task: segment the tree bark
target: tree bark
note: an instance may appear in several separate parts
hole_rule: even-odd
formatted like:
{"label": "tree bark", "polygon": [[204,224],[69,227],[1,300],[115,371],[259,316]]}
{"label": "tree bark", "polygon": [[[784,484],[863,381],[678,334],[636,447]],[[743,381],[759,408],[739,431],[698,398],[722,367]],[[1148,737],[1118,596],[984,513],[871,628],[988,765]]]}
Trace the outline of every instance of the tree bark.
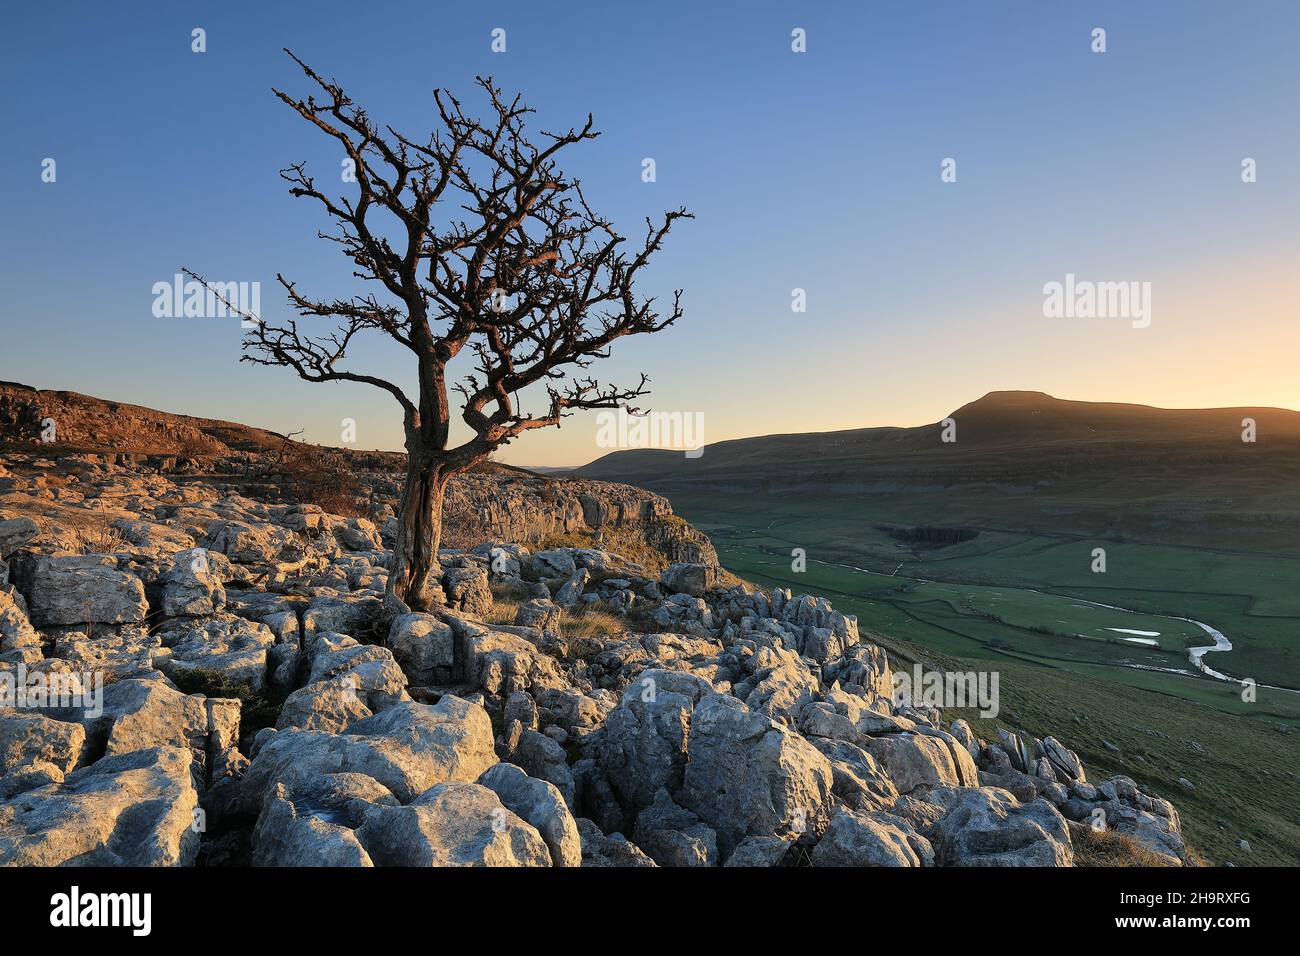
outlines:
{"label": "tree bark", "polygon": [[399,525],[394,551],[394,559],[388,582],[388,591],[400,598],[414,611],[429,611],[441,605],[443,600],[438,576],[441,570],[437,559],[440,540],[445,489],[449,476],[444,466],[436,457],[410,448],[405,486],[398,516]]}

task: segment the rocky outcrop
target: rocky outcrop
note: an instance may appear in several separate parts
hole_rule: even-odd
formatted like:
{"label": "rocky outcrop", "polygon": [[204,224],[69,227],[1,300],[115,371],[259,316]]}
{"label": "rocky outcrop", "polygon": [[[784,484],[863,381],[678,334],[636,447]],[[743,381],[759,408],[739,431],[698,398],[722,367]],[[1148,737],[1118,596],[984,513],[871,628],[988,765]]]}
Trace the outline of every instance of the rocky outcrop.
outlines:
{"label": "rocky outcrop", "polygon": [[1040,797],[1023,804],[1008,792],[997,788],[944,789],[932,793],[931,798],[945,809],[934,827],[932,839],[938,864],[950,866],[1070,866],[1073,862],[1072,845],[1064,819],[1049,802]]}
{"label": "rocky outcrop", "polygon": [[243,777],[240,797],[246,809],[256,810],[276,783],[284,783],[292,793],[296,787],[314,788],[318,779],[340,774],[358,774],[375,780],[401,801],[408,802],[432,786],[447,781],[473,781],[496,761],[489,718],[482,708],[449,695],[433,706],[412,702],[398,704],[381,713],[351,724],[342,735],[310,730],[286,730],[267,735]]}
{"label": "rocky outcrop", "polygon": [[[1070,827],[1088,826],[1126,835],[1173,864],[1188,859],[1176,808],[1123,776],[1091,782],[1078,755],[1059,739],[1005,731],[990,740],[934,709],[894,699],[889,656],[825,598],[727,583],[709,554],[645,550],[653,527],[672,527],[685,551],[692,537],[653,496],[518,475],[469,475],[458,494],[480,487],[475,520],[502,522],[468,549],[445,547],[438,557],[443,606],[418,614],[385,597],[391,528],[379,504],[373,522],[195,480],[179,484],[138,464],[77,459],[82,477],[57,498],[33,483],[22,492],[50,509],[33,522],[0,512],[0,678],[60,684],[36,704],[0,701],[0,863],[186,865],[236,846],[234,862],[266,866],[1071,866],[1075,859]],[[542,535],[582,531],[584,547],[533,547]],[[75,521],[89,520],[110,537],[91,540]],[[522,540],[503,541],[499,528],[515,529]]]}

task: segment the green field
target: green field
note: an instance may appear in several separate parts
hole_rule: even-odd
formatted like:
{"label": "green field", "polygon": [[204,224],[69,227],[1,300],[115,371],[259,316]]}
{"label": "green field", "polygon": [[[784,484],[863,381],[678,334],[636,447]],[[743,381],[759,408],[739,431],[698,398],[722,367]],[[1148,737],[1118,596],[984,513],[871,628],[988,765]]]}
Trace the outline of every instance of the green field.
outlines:
{"label": "green field", "polygon": [[[902,660],[1000,672],[1002,708],[998,723],[1066,739],[1094,768],[1092,776],[1122,771],[1183,808],[1188,839],[1213,862],[1300,864],[1300,813],[1295,796],[1300,766],[1300,693],[1260,686],[1250,701],[1239,683],[1218,681],[1197,672],[1186,649],[1215,643],[1195,620],[1224,632],[1234,649],[1206,654],[1205,664],[1232,677],[1287,688],[1300,688],[1300,557],[1065,533],[1038,533],[979,522],[960,504],[961,495],[762,496],[676,490],[671,495],[676,512],[710,535],[726,568],[756,583],[826,596]],[[944,546],[899,539],[899,529],[914,525],[979,531],[977,537]],[[1092,571],[1094,548],[1105,549],[1106,572]],[[793,549],[804,549],[807,569],[793,570]],[[1195,792],[1178,786],[1179,776],[1193,780]],[[1252,853],[1237,849],[1237,838],[1249,840]]]}

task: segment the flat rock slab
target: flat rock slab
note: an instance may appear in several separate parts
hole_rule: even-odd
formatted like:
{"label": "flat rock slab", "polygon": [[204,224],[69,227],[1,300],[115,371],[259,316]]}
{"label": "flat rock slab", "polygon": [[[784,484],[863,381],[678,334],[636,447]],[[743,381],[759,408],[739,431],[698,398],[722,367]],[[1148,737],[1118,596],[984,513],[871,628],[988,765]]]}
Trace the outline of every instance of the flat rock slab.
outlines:
{"label": "flat rock slab", "polygon": [[192,864],[201,840],[194,815],[199,798],[191,780],[191,753],[177,748],[158,747],[101,759],[91,766],[71,773],[62,783],[54,783],[29,791],[0,806],[0,866],[171,866]]}

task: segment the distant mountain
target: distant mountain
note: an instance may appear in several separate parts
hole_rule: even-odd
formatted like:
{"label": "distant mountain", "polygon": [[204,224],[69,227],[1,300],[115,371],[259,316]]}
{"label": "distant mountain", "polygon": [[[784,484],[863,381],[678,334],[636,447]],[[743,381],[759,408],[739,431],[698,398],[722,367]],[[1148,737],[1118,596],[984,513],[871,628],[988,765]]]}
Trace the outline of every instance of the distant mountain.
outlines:
{"label": "distant mountain", "polygon": [[[822,488],[837,491],[906,491],[920,487],[988,485],[1009,489],[1025,489],[1125,475],[1165,476],[1180,484],[1209,471],[1269,468],[1269,481],[1300,478],[1300,412],[1276,408],[1165,409],[1142,405],[1070,401],[1031,391],[995,391],[952,412],[956,441],[944,442],[944,422],[912,427],[883,427],[756,437],[709,444],[700,458],[689,459],[679,452],[643,449],[616,451],[572,472],[578,476],[632,483],[659,490],[695,488],[725,490],[749,489],[780,493]],[[1242,442],[1243,420],[1255,421],[1256,442]]]}

